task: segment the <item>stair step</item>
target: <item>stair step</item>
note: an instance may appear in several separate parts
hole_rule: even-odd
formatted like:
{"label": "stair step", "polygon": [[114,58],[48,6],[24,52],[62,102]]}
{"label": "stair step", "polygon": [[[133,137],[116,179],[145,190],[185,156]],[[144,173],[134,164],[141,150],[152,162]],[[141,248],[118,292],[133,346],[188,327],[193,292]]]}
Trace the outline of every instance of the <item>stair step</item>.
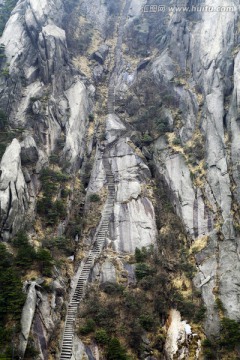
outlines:
{"label": "stair step", "polygon": [[70,351],[72,350],[72,343],[73,342],[64,344],[64,348],[66,351],[67,353],[67,350]]}
{"label": "stair step", "polygon": [[[87,282],[92,268],[95,260],[100,255],[108,233],[109,227],[109,221],[110,217],[113,212],[113,208],[115,199],[115,178],[111,170],[110,164],[106,161],[106,164],[104,163],[106,173],[106,177],[108,182],[108,190],[109,192],[105,208],[103,212],[102,218],[102,222],[100,226],[99,230],[96,236],[96,243],[86,258],[86,261],[82,269],[79,277],[77,283],[72,299],[68,306],[68,310],[65,322],[65,327],[63,337],[62,349],[61,353],[60,360],[66,360],[71,358],[72,354],[73,341],[74,335],[75,323],[77,315],[79,304],[83,297],[85,288]],[[115,99],[113,94],[109,93],[109,101],[108,105],[109,113],[114,113],[114,107],[113,103]],[[111,91],[113,92],[113,88]]]}
{"label": "stair step", "polygon": [[71,350],[67,350],[61,355],[61,359],[70,359],[72,355],[72,348]]}

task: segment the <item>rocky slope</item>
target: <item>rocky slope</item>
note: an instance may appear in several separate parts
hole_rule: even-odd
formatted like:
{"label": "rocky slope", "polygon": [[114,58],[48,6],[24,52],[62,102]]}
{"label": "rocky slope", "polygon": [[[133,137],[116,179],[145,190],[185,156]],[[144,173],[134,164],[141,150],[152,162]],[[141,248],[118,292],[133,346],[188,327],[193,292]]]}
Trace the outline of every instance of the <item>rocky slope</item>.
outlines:
{"label": "rocky slope", "polygon": [[[201,296],[206,309],[205,318],[198,322],[185,314],[169,297],[166,314],[162,315],[157,330],[145,329],[139,353],[129,347],[132,358],[155,359],[198,359],[207,358],[232,359],[239,354],[239,347],[225,348],[222,341],[216,349],[206,345],[205,336],[214,346],[220,339],[224,319],[239,321],[240,254],[239,250],[240,228],[239,206],[240,196],[239,163],[239,41],[240,37],[239,6],[237,0],[189,1],[172,1],[171,6],[189,6],[189,11],[170,11],[168,1],[148,1],[143,13],[144,1],[79,1],[67,0],[47,1],[19,0],[13,11],[0,40],[0,120],[4,119],[1,138],[0,189],[0,221],[1,239],[14,254],[13,238],[23,227],[28,233],[30,243],[39,249],[51,239],[64,236],[74,242],[74,263],[66,257],[55,255],[55,264],[51,276],[25,274],[27,298],[22,314],[21,331],[16,344],[22,357],[30,340],[38,351],[37,359],[58,359],[60,355],[65,313],[69,298],[74,291],[82,265],[95,241],[101,225],[101,213],[107,198],[109,181],[106,164],[110,167],[114,183],[114,200],[105,237],[103,253],[94,262],[89,279],[89,288],[97,290],[100,300],[106,296],[102,290],[106,284],[123,284],[126,291],[140,289],[142,285],[136,277],[139,262],[134,260],[135,250],[146,247],[159,256],[156,273],[162,272],[167,280],[167,286],[172,283],[184,300],[199,304]],[[57,192],[53,189],[53,201],[64,204],[66,212],[51,224],[39,209],[39,201],[47,197],[42,169],[49,169],[66,174]],[[72,359],[106,359],[103,344],[75,335]],[[192,6],[222,7],[220,11],[195,11]],[[150,289],[145,303],[150,310],[153,300],[153,294]],[[191,266],[196,268],[189,281],[186,277],[186,272]],[[155,11],[155,4],[167,6],[165,11]],[[46,278],[50,291],[46,292],[41,286]],[[188,265],[183,268],[181,261],[183,252]],[[78,328],[83,320],[82,315],[75,320]],[[159,346],[159,331],[163,331],[164,335]],[[126,339],[122,342],[128,347]]]}

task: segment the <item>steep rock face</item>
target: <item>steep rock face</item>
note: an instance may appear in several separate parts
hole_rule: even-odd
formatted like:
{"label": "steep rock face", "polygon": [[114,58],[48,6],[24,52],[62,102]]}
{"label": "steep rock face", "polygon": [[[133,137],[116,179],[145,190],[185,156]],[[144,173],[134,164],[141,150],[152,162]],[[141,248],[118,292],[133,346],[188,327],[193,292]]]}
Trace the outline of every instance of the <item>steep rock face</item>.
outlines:
{"label": "steep rock face", "polygon": [[[117,47],[117,70],[114,85],[115,108],[117,115],[110,114],[105,118],[106,140],[98,142],[91,178],[87,191],[87,196],[104,191],[107,184],[106,157],[114,177],[115,197],[106,243],[107,251],[115,251],[115,255],[94,267],[92,277],[102,283],[117,282],[118,275],[113,259],[117,253],[133,254],[136,248],[155,244],[157,232],[151,166],[167,187],[173,207],[182,220],[191,242],[201,244],[196,259],[198,273],[193,281],[201,292],[207,309],[205,332],[211,336],[218,335],[220,319],[215,300],[220,299],[228,317],[239,321],[239,266],[239,209],[240,193],[239,170],[239,66],[240,56],[236,47],[239,41],[239,16],[237,11],[221,12],[188,12],[174,13],[169,16],[165,13],[148,15],[140,13],[145,1],[133,0],[128,13],[124,37],[125,45],[123,51]],[[7,112],[11,126],[24,128],[23,140],[14,139],[1,160],[0,187],[1,225],[2,238],[7,239],[17,231],[26,215],[34,217],[35,201],[40,188],[38,174],[56,148],[60,138],[64,140],[61,160],[66,161],[68,173],[78,170],[84,160],[87,139],[88,117],[92,108],[95,91],[89,80],[73,67],[63,21],[66,11],[63,0],[48,1],[20,0],[14,10],[1,39],[7,57],[4,66],[9,63],[9,76],[0,78],[0,106]],[[93,78],[101,96],[106,92],[102,82],[108,74],[107,68],[115,52],[109,45],[122,29],[118,26],[119,2],[83,1],[79,6],[79,16],[84,15],[89,23],[94,25],[101,37],[102,46],[96,45],[94,40],[89,54],[83,54],[91,63]],[[53,320],[59,321],[54,311],[49,306],[49,300],[45,298],[33,322],[41,358],[46,358],[46,348]],[[165,350],[170,359],[178,353],[179,358],[188,356],[187,349],[177,353],[186,339],[180,315],[173,312],[179,332],[170,329]],[[156,118],[163,120],[164,130],[152,130],[152,113],[145,114],[145,108],[162,107]],[[95,356],[75,338],[73,358]],[[206,0],[202,6],[222,6],[222,0]],[[195,152],[196,141],[202,146],[194,161],[188,152]],[[239,7],[236,0],[226,0],[224,5]],[[91,128],[94,138],[97,127],[102,120],[101,112],[96,127]],[[145,123],[141,128],[138,122],[145,115]],[[24,347],[29,331],[29,324],[24,337]],[[194,1],[185,1],[187,5],[196,5]],[[87,154],[92,151],[93,138]],[[168,1],[162,0],[162,4],[170,5]],[[119,37],[116,42],[117,46],[122,42]],[[41,322],[49,317],[49,323]],[[84,66],[83,58],[79,67]],[[112,40],[104,44],[104,39]],[[127,271],[133,273],[131,266]],[[104,102],[99,106],[104,109]]]}
{"label": "steep rock face", "polygon": [[63,279],[59,276],[58,280],[54,280],[51,285],[53,289],[51,300],[38,282],[34,281],[25,282],[25,290],[27,294],[27,298],[22,311],[21,320],[21,331],[19,339],[19,347],[18,349],[21,356],[24,356],[29,339],[30,332],[33,335],[35,347],[39,350],[38,358],[42,360],[48,359],[50,356],[49,348],[48,347],[50,336],[53,336],[54,330],[56,331],[57,327],[60,324],[61,318],[59,311],[63,302],[64,288],[64,284]]}
{"label": "steep rock face", "polygon": [[[175,84],[174,80],[177,75],[179,71],[179,66],[170,55],[168,49],[164,49],[161,55],[153,62],[152,67],[152,71],[154,76],[154,80],[157,81],[159,88],[161,89],[165,87],[165,91],[171,95],[176,101],[176,105],[184,115],[182,118],[183,123],[179,134],[184,143],[185,142],[190,139],[193,133],[195,127],[197,115],[199,108],[196,95],[188,89],[180,88]],[[178,41],[175,38],[171,41]]]}
{"label": "steep rock face", "polygon": [[[231,212],[232,204],[231,189],[229,172],[230,164],[227,156],[226,147],[226,143],[224,139],[224,116],[226,116],[226,107],[224,115],[224,100],[231,92],[231,84],[229,80],[233,70],[233,61],[231,54],[235,45],[234,32],[235,25],[237,21],[238,12],[232,12],[223,14],[217,13],[212,16],[206,12],[203,16],[204,23],[201,29],[199,43],[197,37],[194,41],[196,47],[200,46],[200,51],[201,77],[202,84],[206,100],[205,105],[205,118],[203,122],[203,127],[206,137],[206,145],[207,149],[206,158],[208,166],[207,179],[216,202],[216,204],[221,210],[223,224],[222,229],[224,241],[219,243],[219,247],[216,253],[218,266],[219,268],[215,275],[219,280],[219,294],[222,301],[227,310],[227,315],[237,320],[239,316],[236,304],[239,294],[237,287],[239,270],[238,244],[238,235],[234,234]],[[237,6],[236,1],[229,1],[228,6]],[[221,5],[220,1],[215,1],[213,5],[217,6]],[[208,41],[210,32],[212,41]],[[194,77],[199,76],[194,73]],[[194,60],[195,64],[199,62]],[[231,282],[234,277],[235,281]]]}
{"label": "steep rock face", "polygon": [[72,87],[65,91],[65,95],[68,101],[70,108],[70,117],[66,125],[66,142],[64,150],[66,154],[66,158],[73,164],[80,160],[83,156],[83,152],[84,148],[86,131],[87,127],[87,115],[89,111],[89,102],[88,93],[85,85],[81,82],[79,78],[76,78],[74,83]]}
{"label": "steep rock face", "polygon": [[[110,148],[108,157],[114,177],[116,195],[110,228],[110,238],[109,246],[118,252],[134,253],[136,247],[140,248],[154,244],[156,236],[155,214],[151,199],[151,190],[149,187],[151,176],[149,169],[143,160],[143,156],[139,150],[138,151],[128,137],[122,137],[119,141],[117,137],[121,136],[125,128],[119,119],[114,118],[113,122],[112,115],[107,119],[108,139]],[[104,165],[103,159],[107,153],[98,151],[97,155],[88,189],[89,193],[100,191],[106,181]]]}
{"label": "steep rock face", "polygon": [[[7,114],[8,122],[4,131],[15,134],[17,138],[8,146],[1,160],[0,185],[0,228],[2,240],[9,240],[21,229],[27,224],[31,228],[31,239],[33,244],[39,235],[32,226],[36,216],[36,202],[41,189],[40,174],[43,168],[49,166],[49,158],[54,151],[60,152],[58,162],[65,165],[67,172],[78,171],[85,153],[86,135],[88,124],[88,116],[91,110],[95,89],[87,79],[74,68],[70,61],[63,19],[66,14],[63,1],[42,1],[23,0],[18,2],[10,17],[0,41],[6,57],[1,58],[1,72],[4,68],[7,76],[0,76],[0,110]],[[33,335],[35,347],[39,350],[39,359],[49,359],[49,343],[54,332],[57,334],[61,325],[61,312],[63,305],[63,300],[67,286],[64,279],[61,284],[61,289],[55,289],[51,282],[51,297],[41,288],[36,302],[35,286],[31,286],[22,315],[22,330],[20,338],[19,352],[23,355],[29,342],[29,335]],[[60,269],[57,276],[60,280],[62,274]],[[69,212],[72,206],[69,200]]]}
{"label": "steep rock face", "polygon": [[22,218],[22,214],[26,212],[28,208],[29,195],[27,185],[22,171],[21,164],[21,147],[19,142],[15,139],[8,147],[1,161],[0,168],[0,173],[1,175],[0,182],[1,226],[1,231],[4,236],[8,236],[9,231],[11,233],[16,231],[21,226]]}
{"label": "steep rock face", "polygon": [[67,49],[65,31],[54,24],[52,25],[49,24],[42,28],[42,32],[39,35],[38,41],[39,55],[40,71],[41,77],[45,83],[50,83],[51,75],[56,73],[61,70],[63,66],[67,64],[67,60],[66,57],[67,53]]}
{"label": "steep rock face", "polygon": [[148,196],[146,187],[150,177],[149,170],[142,160],[126,142],[121,140],[117,144],[115,148],[110,151],[110,157],[117,184],[116,195],[116,200],[114,208],[113,234],[112,232],[113,246],[116,251],[134,252],[136,247],[140,248],[154,243],[156,235],[155,215],[153,206]]}
{"label": "steep rock face", "polygon": [[[201,289],[207,308],[206,332],[212,335],[218,332],[218,312],[214,306],[216,299],[220,298],[226,310],[226,315],[236,320],[240,317],[236,306],[239,293],[237,288],[239,272],[239,235],[236,227],[239,199],[238,191],[239,183],[238,157],[239,153],[238,139],[239,135],[238,116],[238,76],[239,54],[235,58],[239,36],[238,24],[239,18],[237,1],[229,0],[223,4],[232,8],[236,11],[193,11],[168,14],[162,13],[142,14],[140,20],[134,24],[133,19],[129,19],[125,39],[129,47],[125,52],[116,83],[115,91],[119,115],[124,118],[126,112],[133,118],[132,123],[137,124],[136,111],[140,117],[144,110],[139,111],[140,106],[156,106],[154,100],[172,114],[168,119],[168,129],[174,132],[174,140],[169,136],[166,141],[162,136],[154,142],[154,162],[161,177],[169,188],[172,203],[175,207],[177,213],[182,219],[191,238],[200,240],[206,236],[210,236],[205,250],[200,251],[197,257],[197,263],[199,271],[196,282]],[[150,62],[143,68],[137,68],[133,53],[137,55],[136,43],[148,57],[150,52]],[[193,150],[199,140],[203,148],[202,160],[196,159],[192,165],[188,147]],[[206,1],[200,5],[219,7],[223,5],[221,1]],[[154,43],[154,35],[158,42],[156,46],[158,51],[153,55],[151,45],[144,47],[144,43]],[[180,5],[193,6],[201,6],[191,1]],[[145,92],[141,87],[144,83],[146,87]],[[148,120],[152,121],[150,112]],[[149,124],[146,128],[152,130]],[[168,2],[161,2],[167,6]]]}
{"label": "steep rock face", "polygon": [[[44,3],[44,1],[37,4],[32,1],[21,1],[14,10],[1,39],[1,43],[5,46],[5,50],[9,67],[10,78],[5,86],[2,83],[3,91],[3,95],[1,98],[1,105],[10,112],[10,122],[14,125],[19,124],[35,129],[35,135],[40,137],[48,152],[54,149],[56,141],[62,131],[64,131],[69,118],[69,102],[74,102],[73,97],[76,89],[75,80],[73,76],[74,70],[70,65],[65,32],[62,27],[63,16],[64,14],[62,1]],[[86,91],[82,90],[82,102],[85,108],[81,109],[81,116],[85,119],[86,113],[89,109]],[[33,105],[33,113],[38,116],[29,116],[29,106],[31,106],[31,99],[39,100],[37,105],[36,100]],[[69,122],[69,127],[72,127],[72,122],[76,120],[76,110]],[[78,146],[74,151],[79,152]],[[51,84],[50,89],[48,88],[47,84]],[[7,104],[8,95],[10,99]],[[23,77],[25,82],[22,81]]]}
{"label": "steep rock face", "polygon": [[[79,166],[84,151],[86,130],[88,125],[88,115],[91,107],[90,92],[94,93],[94,88],[89,92],[83,78],[78,75],[74,68],[70,65],[65,32],[61,26],[63,25],[64,8],[62,1],[52,2],[41,1],[37,3],[31,0],[18,2],[7,24],[0,42],[5,46],[5,51],[9,65],[9,79],[1,78],[1,96],[0,107],[9,114],[9,122],[13,128],[18,126],[26,128],[24,136],[33,133],[33,140],[40,147],[33,150],[40,155],[39,161],[34,160],[37,165],[37,172],[33,171],[35,179],[34,184],[30,184],[33,201],[39,189],[35,176],[48,161],[48,157],[55,148],[61,135],[66,138],[65,148],[63,156],[69,163],[69,168]],[[20,196],[19,200],[14,198],[15,209],[11,209],[11,201],[2,200],[5,217],[2,221],[6,223],[6,212],[16,214],[16,208],[21,209],[14,220],[15,214],[5,229],[18,228],[17,223],[21,223],[20,219],[24,218],[28,205],[29,196],[25,193],[24,204]],[[19,162],[19,173],[23,172],[27,183],[30,183],[29,169],[22,169]],[[22,163],[29,162],[22,148]],[[5,171],[2,171],[2,183],[8,182],[8,178],[5,179]],[[30,211],[35,211],[33,206]],[[10,203],[7,211],[7,203]],[[32,154],[28,156],[38,156]]]}
{"label": "steep rock face", "polygon": [[[64,46],[64,31],[59,29],[56,25],[61,24],[63,13],[63,6],[60,0],[55,3],[42,1],[37,3],[29,0],[30,1],[20,1],[15,8],[7,24],[1,40],[5,47],[7,58],[10,63],[10,72],[15,73],[19,71],[19,62],[23,67],[23,72],[28,71],[25,75],[34,73],[34,70],[37,71],[37,55],[36,41],[40,40],[49,33],[49,36],[56,39],[56,43],[54,40],[50,45],[50,38],[47,45],[53,49],[56,48],[57,41],[62,41]],[[32,51],[25,52],[26,48],[27,49]],[[49,55],[54,53],[49,51]],[[57,51],[55,55],[60,55]],[[58,56],[58,60],[63,60]]]}
{"label": "steep rock face", "polygon": [[213,222],[213,217],[212,215],[204,203],[203,196],[200,189],[197,189],[192,182],[189,169],[185,162],[184,157],[180,154],[172,154],[167,150],[167,146],[163,138],[159,140],[155,146],[158,156],[155,156],[155,160],[160,174],[164,179],[171,190],[173,195],[173,200],[172,200],[178,214],[183,220],[190,235],[195,238],[208,234],[212,230]]}
{"label": "steep rock face", "polygon": [[21,328],[20,341],[19,352],[23,357],[26,350],[26,349],[30,332],[32,324],[32,323],[35,313],[37,302],[37,297],[36,282],[32,282],[32,283],[26,285],[28,286],[27,293],[28,291],[27,298],[25,304],[23,308],[21,319]]}

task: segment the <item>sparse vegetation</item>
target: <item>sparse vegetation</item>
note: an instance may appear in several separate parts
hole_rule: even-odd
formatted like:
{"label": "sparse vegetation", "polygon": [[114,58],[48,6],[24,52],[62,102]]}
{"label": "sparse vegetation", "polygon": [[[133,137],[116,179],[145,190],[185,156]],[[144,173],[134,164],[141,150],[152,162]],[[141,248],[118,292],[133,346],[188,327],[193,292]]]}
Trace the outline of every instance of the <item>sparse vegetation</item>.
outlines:
{"label": "sparse vegetation", "polygon": [[168,121],[169,120],[165,117],[158,117],[160,118],[156,118],[155,121],[157,128],[158,131],[162,134],[166,133],[166,132],[170,131],[170,127]]}
{"label": "sparse vegetation", "polygon": [[0,243],[0,312],[0,357],[7,358],[10,353],[11,355],[11,341],[13,334],[13,329],[18,332],[19,328],[20,317],[22,308],[25,301],[25,296],[22,290],[22,284],[18,269],[14,257],[6,248],[4,244]]}
{"label": "sparse vegetation", "polygon": [[87,335],[91,333],[95,330],[96,325],[94,320],[92,319],[88,319],[86,322],[86,324],[84,326],[80,327],[79,331],[80,335]]}
{"label": "sparse vegetation", "polygon": [[3,155],[6,149],[8,144],[14,139],[12,138],[19,137],[21,134],[21,129],[17,129],[11,130],[8,126],[8,119],[7,115],[4,110],[0,108],[0,160]]}
{"label": "sparse vegetation", "polygon": [[203,343],[203,347],[204,355],[206,360],[217,359],[233,359],[238,358],[234,355],[234,351],[240,342],[240,323],[232,319],[227,318],[223,317],[221,321],[220,337],[213,340],[206,339]]}
{"label": "sparse vegetation", "polygon": [[231,319],[224,317],[221,321],[221,329],[220,336],[221,334],[220,341],[220,346],[227,350],[231,350],[230,351],[234,350],[237,345],[239,345],[240,341],[240,323],[232,319]]}
{"label": "sparse vegetation", "polygon": [[143,144],[144,145],[150,145],[153,141],[153,139],[148,133],[144,133],[141,139],[141,141]]}
{"label": "sparse vegetation", "polygon": [[188,156],[189,160],[190,161],[192,165],[196,165],[197,161],[204,159],[205,152],[204,147],[204,143],[202,138],[195,136],[194,140],[190,143],[187,144],[185,148],[185,152]]}
{"label": "sparse vegetation", "polygon": [[216,298],[215,301],[215,308],[222,313],[224,313],[225,309],[222,302],[220,298]]}
{"label": "sparse vegetation", "polygon": [[81,178],[84,188],[87,187],[90,180],[92,168],[93,168],[93,159],[87,159],[89,160],[84,163],[81,175]]}
{"label": "sparse vegetation", "polygon": [[[169,309],[174,308],[178,309],[184,318],[197,323],[201,323],[204,319],[206,309],[202,304],[199,296],[193,297],[193,295],[186,296],[173,284],[169,270],[164,268],[165,266],[161,255],[157,253],[156,249],[150,248],[148,249],[144,248],[135,250],[135,272],[137,281],[136,285],[130,288],[121,285],[117,283],[106,283],[101,285],[99,289],[91,289],[85,300],[81,315],[83,319],[93,319],[96,327],[91,332],[91,337],[97,341],[107,356],[109,355],[108,348],[112,338],[116,337],[117,339],[124,338],[125,343],[139,359],[142,355],[142,350],[144,347],[142,338],[145,333],[157,334],[157,329],[161,328],[168,316]],[[163,334],[154,340],[152,351],[158,351],[163,348],[165,340],[164,329]],[[177,263],[173,270],[173,275],[180,270]],[[180,269],[181,272],[189,271],[188,267],[187,269]],[[182,256],[179,256],[178,262],[181,263]]]}
{"label": "sparse vegetation", "polygon": [[136,276],[138,280],[140,280],[152,274],[154,270],[152,269],[151,268],[148,264],[144,263],[138,263],[136,266]]}
{"label": "sparse vegetation", "polygon": [[25,232],[20,231],[14,239],[12,243],[16,250],[16,254],[15,263],[18,268],[22,271],[25,272],[30,269],[37,268],[43,276],[50,276],[53,264],[53,260],[51,255],[48,249],[41,248],[36,251],[34,247],[29,243],[29,240]]}
{"label": "sparse vegetation", "polygon": [[5,25],[10,16],[11,12],[15,6],[17,2],[17,0],[5,0],[3,4],[0,7],[0,36],[2,35]]}
{"label": "sparse vegetation", "polygon": [[137,263],[140,263],[145,261],[148,255],[148,251],[144,246],[142,249],[136,248],[135,251],[135,259]]}
{"label": "sparse vegetation", "polygon": [[96,331],[95,335],[95,339],[97,343],[101,345],[105,345],[109,343],[110,339],[106,331],[107,330],[101,329],[100,329]]}
{"label": "sparse vegetation", "polygon": [[94,114],[90,113],[92,114],[89,114],[89,121],[92,122],[94,121]]}
{"label": "sparse vegetation", "polygon": [[129,358],[125,349],[117,338],[112,338],[109,342],[107,349],[107,355],[106,353],[107,360],[129,360]]}
{"label": "sparse vegetation", "polygon": [[47,249],[41,248],[37,251],[36,261],[37,260],[38,267],[42,275],[45,276],[50,277],[51,275],[53,265],[53,261],[52,257],[50,253]]}
{"label": "sparse vegetation", "polygon": [[5,59],[6,58],[5,51],[5,45],[4,44],[0,44],[0,63],[1,65],[1,60]]}
{"label": "sparse vegetation", "polygon": [[81,35],[78,39],[78,46],[79,52],[83,55],[85,55],[91,43],[93,36],[93,30],[91,24],[86,24],[84,28],[84,30]]}
{"label": "sparse vegetation", "polygon": [[61,196],[61,188],[64,188],[64,184],[68,181],[69,177],[61,172],[52,170],[48,168],[42,171],[40,178],[42,182],[42,190],[43,194],[41,198],[37,201],[37,211],[39,215],[44,216],[47,225],[52,226],[56,225],[59,220],[63,219],[66,215],[66,206],[63,198],[55,198],[59,193]]}
{"label": "sparse vegetation", "polygon": [[118,283],[105,282],[107,283],[104,283],[101,287],[101,288],[106,294],[111,295],[122,294],[124,290],[124,288],[121,284],[120,286]]}
{"label": "sparse vegetation", "polygon": [[6,128],[7,122],[7,116],[5,112],[1,109],[0,110],[0,130],[2,130]]}
{"label": "sparse vegetation", "polygon": [[7,67],[3,68],[0,73],[0,76],[6,78],[8,78],[10,74],[8,65]]}
{"label": "sparse vegetation", "polygon": [[53,258],[56,257],[60,256],[64,254],[66,256],[70,256],[73,254],[74,250],[74,244],[72,240],[65,236],[59,236],[57,237],[45,237],[47,238],[42,241],[42,246],[50,251],[51,254]]}
{"label": "sparse vegetation", "polygon": [[99,195],[97,194],[91,194],[89,197],[89,201],[92,202],[99,202],[101,199]]}
{"label": "sparse vegetation", "polygon": [[[30,243],[27,235],[24,231],[20,231],[13,239],[10,244],[13,250],[12,254],[9,252],[4,244],[0,242],[0,328],[0,358],[9,359],[12,355],[12,338],[14,335],[17,339],[20,328],[20,320],[22,309],[26,299],[26,295],[23,291],[23,285],[21,279],[21,277],[26,275],[30,270],[38,271],[40,276],[45,276],[50,277],[52,274],[53,260],[49,251],[44,248],[35,249]],[[37,353],[30,339],[25,357],[27,359],[32,359]],[[45,288],[44,283],[41,288]]]}

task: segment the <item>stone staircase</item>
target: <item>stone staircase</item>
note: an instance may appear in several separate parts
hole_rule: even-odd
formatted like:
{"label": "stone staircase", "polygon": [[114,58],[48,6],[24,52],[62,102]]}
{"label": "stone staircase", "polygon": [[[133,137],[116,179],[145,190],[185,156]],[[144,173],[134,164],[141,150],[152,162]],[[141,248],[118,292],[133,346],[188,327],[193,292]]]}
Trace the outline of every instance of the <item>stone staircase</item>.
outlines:
{"label": "stone staircase", "polygon": [[114,109],[115,96],[114,95],[114,85],[110,85],[112,86],[109,86],[108,97],[108,101],[107,106],[108,114],[114,114],[115,110]]}
{"label": "stone staircase", "polygon": [[[68,306],[66,317],[64,330],[61,351],[60,360],[64,360],[71,359],[73,350],[73,342],[75,330],[75,326],[79,305],[85,294],[86,288],[91,270],[93,268],[95,261],[99,256],[104,246],[106,240],[106,236],[109,227],[110,217],[113,211],[115,192],[114,175],[113,175],[109,161],[109,151],[117,142],[120,139],[118,138],[106,147],[104,156],[103,157],[103,162],[105,170],[108,187],[108,197],[103,212],[100,224],[96,233],[95,240],[93,247],[86,258],[78,279],[76,287],[73,292],[73,294]],[[122,46],[124,30],[124,26],[126,22],[128,12],[131,4],[131,0],[126,0],[118,28],[118,37],[114,53],[114,58],[115,62],[109,82],[108,91],[107,109],[109,114],[114,114],[115,112],[114,106],[115,98],[115,80],[121,67],[122,61]],[[127,133],[128,130],[125,130],[120,137]]]}
{"label": "stone staircase", "polygon": [[72,355],[73,341],[75,329],[75,324],[77,316],[78,310],[79,305],[85,294],[86,287],[89,277],[92,268],[93,268],[95,260],[98,258],[104,246],[109,226],[110,217],[113,210],[114,201],[115,195],[115,191],[114,176],[112,172],[110,164],[106,155],[103,159],[108,187],[108,197],[105,205],[100,223],[95,237],[95,241],[92,249],[89,253],[86,259],[79,276],[77,284],[70,302],[68,306],[62,343],[61,351],[60,360],[64,360],[71,359]]}

